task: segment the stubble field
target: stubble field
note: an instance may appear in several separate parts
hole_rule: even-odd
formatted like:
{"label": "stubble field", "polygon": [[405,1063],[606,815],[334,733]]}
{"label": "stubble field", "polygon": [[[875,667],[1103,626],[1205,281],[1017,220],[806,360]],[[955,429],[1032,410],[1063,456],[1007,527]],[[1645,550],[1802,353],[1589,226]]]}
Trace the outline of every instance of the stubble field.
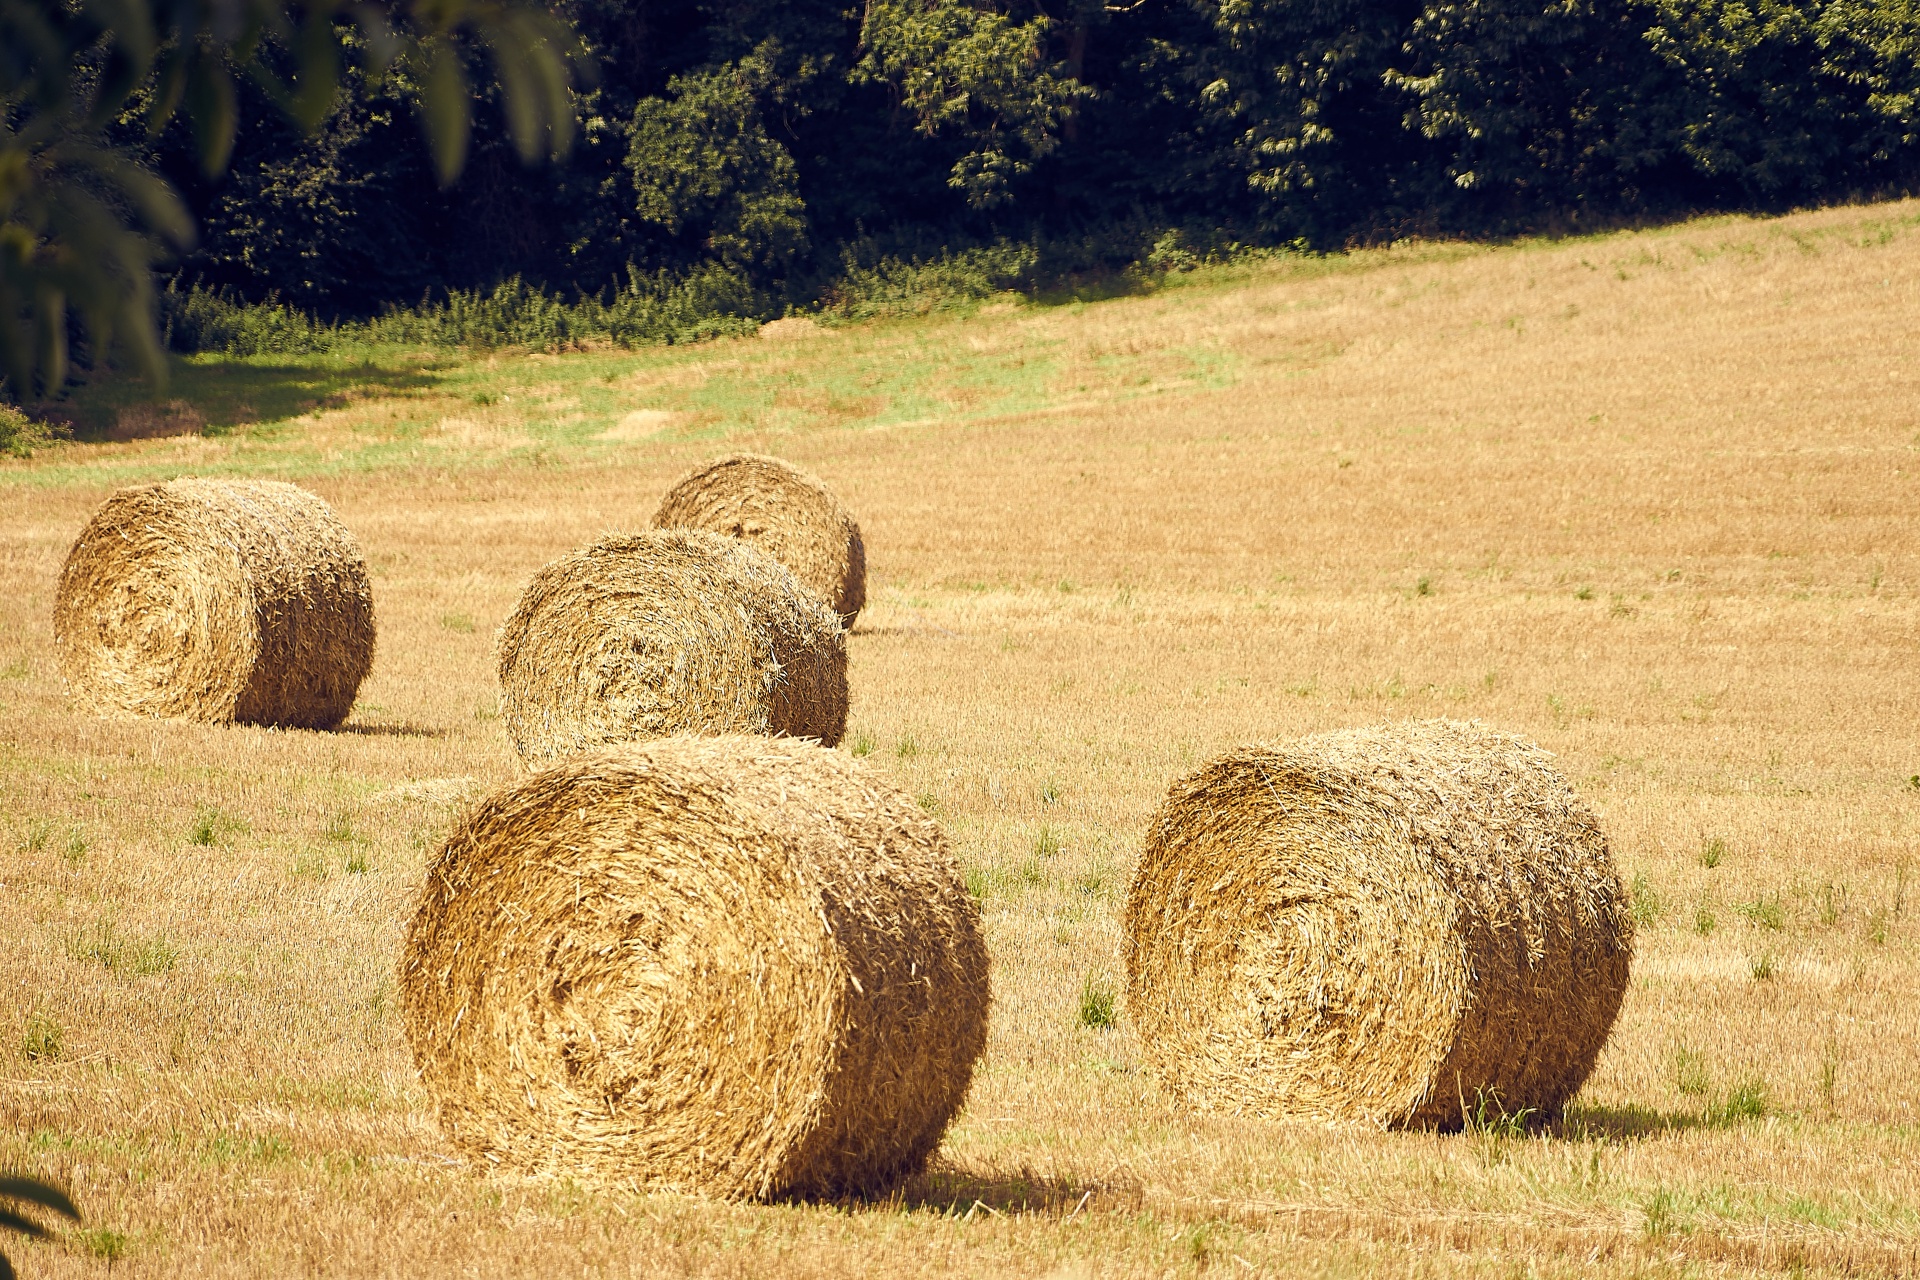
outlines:
{"label": "stubble field", "polygon": [[[96,388],[82,406],[119,435],[194,427],[204,435],[60,446],[0,467],[0,1164],[69,1183],[88,1214],[83,1229],[11,1250],[26,1275],[1195,1275],[1914,1274],[1920,1265],[1920,204],[1900,203],[1500,248],[1429,246],[1199,273],[1148,296],[817,330],[787,322],[761,338],[662,351],[201,364],[184,370],[164,413]],[[473,1173],[442,1142],[400,1036],[394,1004],[396,944],[425,860],[464,802],[520,773],[497,716],[491,637],[538,566],[599,534],[642,526],[668,482],[699,458],[740,448],[779,453],[826,477],[863,522],[873,602],[850,639],[853,709],[846,743],[941,818],[983,903],[996,1007],[975,1089],[931,1171],[884,1204],[744,1206]],[[1082,1017],[1118,986],[1118,912],[1146,819],[1170,781],[1228,745],[1398,717],[1473,717],[1546,745],[1602,817],[1642,918],[1631,992],[1596,1072],[1562,1124],[1537,1133],[1393,1134],[1188,1114],[1140,1074],[1130,1029]],[[72,537],[114,485],[184,473],[292,478],[331,501],[367,550],[381,626],[377,665],[340,733],[95,721],[68,709],[50,648],[53,587]]]}

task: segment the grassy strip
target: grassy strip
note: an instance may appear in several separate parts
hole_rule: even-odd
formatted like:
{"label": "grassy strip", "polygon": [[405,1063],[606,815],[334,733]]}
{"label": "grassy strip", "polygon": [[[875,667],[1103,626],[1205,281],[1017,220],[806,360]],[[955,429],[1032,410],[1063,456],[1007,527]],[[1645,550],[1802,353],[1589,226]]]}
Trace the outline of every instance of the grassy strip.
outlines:
{"label": "grassy strip", "polygon": [[568,299],[513,276],[489,289],[461,290],[410,308],[394,307],[373,318],[329,321],[274,299],[252,304],[198,285],[172,286],[162,295],[162,321],[167,344],[178,353],[243,356],[347,354],[380,345],[476,351],[511,349],[556,351],[609,345],[629,348],[684,343],[750,332],[764,321],[790,314],[808,314],[829,324],[969,311],[988,301],[1012,295],[1044,302],[1137,293],[1170,276],[1205,265],[1269,257],[1276,252],[1226,242],[1194,245],[1181,232],[1166,232],[1125,252],[1102,254],[1095,245],[1040,245],[1007,241],[924,256],[883,254],[868,243],[846,246],[838,274],[810,287],[769,289],[715,262],[679,273],[630,271],[626,284],[607,293]]}

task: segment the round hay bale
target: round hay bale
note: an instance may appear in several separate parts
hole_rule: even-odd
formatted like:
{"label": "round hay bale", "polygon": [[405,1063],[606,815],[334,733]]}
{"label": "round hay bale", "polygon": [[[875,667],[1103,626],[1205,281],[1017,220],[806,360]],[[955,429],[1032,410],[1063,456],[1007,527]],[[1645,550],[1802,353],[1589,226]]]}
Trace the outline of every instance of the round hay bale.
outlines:
{"label": "round hay bale", "polygon": [[450,1141],[477,1160],[514,1170],[731,1197],[868,1195],[921,1168],[964,1098],[988,1028],[988,963],[976,908],[940,831],[912,799],[845,754],[788,739],[676,737],[612,748],[544,770],[482,801],[432,859],[399,963],[400,1006],[407,1039]]}
{"label": "round hay bale", "polygon": [[58,585],[54,618],[56,648],[68,688],[77,705],[93,712],[326,729],[344,721],[374,657],[375,621],[370,581],[358,543],[321,498],[289,483],[188,479],[119,489],[97,510],[72,546]]}
{"label": "round hay bale", "polygon": [[1369,1121],[1386,1126],[1456,1128],[1472,1115],[1556,1116],[1585,1080],[1613,1024],[1628,982],[1633,934],[1630,905],[1597,822],[1541,749],[1477,725],[1439,720],[1331,733],[1294,743],[1245,745],[1175,783],[1150,826],[1124,913],[1127,1006],[1151,1066],[1172,1090],[1199,1108],[1282,1117]]}
{"label": "round hay bale", "polygon": [[537,572],[499,635],[498,666],[506,730],[523,759],[534,767],[607,744],[682,733],[753,733],[813,738],[835,746],[845,730],[847,699],[845,634],[836,615],[806,591],[784,567],[749,543],[701,531],[652,531],[608,539],[565,556]]}
{"label": "round hay bale", "polygon": [[680,479],[667,493],[653,518],[653,527],[701,529],[753,542],[787,567],[813,593],[830,604],[850,629],[865,603],[866,567],[864,546],[857,522],[823,481],[778,458],[741,453],[705,462]]}

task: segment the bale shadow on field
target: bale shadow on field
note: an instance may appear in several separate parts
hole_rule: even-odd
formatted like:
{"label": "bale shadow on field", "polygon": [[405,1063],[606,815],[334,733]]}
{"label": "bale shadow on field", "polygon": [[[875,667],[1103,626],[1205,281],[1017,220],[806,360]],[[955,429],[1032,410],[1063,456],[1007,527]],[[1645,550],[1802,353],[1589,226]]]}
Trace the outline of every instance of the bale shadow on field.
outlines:
{"label": "bale shadow on field", "polygon": [[343,406],[358,398],[402,396],[436,386],[438,377],[419,367],[397,368],[333,361],[258,363],[238,359],[173,361],[166,391],[158,393],[144,378],[106,371],[72,388],[63,398],[31,407],[35,417],[64,428],[72,439],[83,442],[116,442],[186,435],[219,435],[240,426],[281,421],[318,409]]}
{"label": "bale shadow on field", "polygon": [[443,739],[449,736],[447,728],[416,725],[408,722],[393,724],[379,724],[349,723],[338,726],[334,732],[371,737],[397,737],[423,739]]}
{"label": "bale shadow on field", "polygon": [[1546,1129],[1551,1136],[1569,1141],[1634,1141],[1675,1133],[1722,1127],[1728,1122],[1699,1113],[1667,1112],[1639,1103],[1617,1106],[1570,1105],[1562,1117]]}
{"label": "bale shadow on field", "polygon": [[1138,1198],[1138,1187],[1098,1178],[1058,1178],[1039,1174],[1024,1165],[1013,1171],[940,1161],[883,1197],[867,1202],[865,1207],[893,1212],[929,1212],[952,1217],[1030,1215],[1064,1218],[1098,1207],[1106,1209],[1117,1203],[1133,1204]]}
{"label": "bale shadow on field", "polygon": [[869,626],[863,625],[853,630],[850,634],[865,636],[914,637],[937,636],[945,638],[959,638],[960,633],[930,625],[883,625]]}

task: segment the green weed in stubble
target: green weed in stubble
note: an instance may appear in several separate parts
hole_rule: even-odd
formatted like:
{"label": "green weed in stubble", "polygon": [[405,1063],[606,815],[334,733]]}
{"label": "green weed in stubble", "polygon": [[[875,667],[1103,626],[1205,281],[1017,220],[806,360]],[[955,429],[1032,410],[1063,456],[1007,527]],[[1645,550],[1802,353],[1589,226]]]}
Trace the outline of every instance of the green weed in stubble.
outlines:
{"label": "green weed in stubble", "polygon": [[1786,1209],[1789,1216],[1798,1221],[1832,1230],[1838,1230],[1843,1223],[1839,1215],[1817,1202],[1805,1197],[1795,1197],[1787,1203]]}
{"label": "green weed in stubble", "polygon": [[57,1020],[37,1006],[29,1014],[22,1032],[21,1055],[28,1062],[52,1063],[60,1058],[63,1046],[63,1029]]}
{"label": "green weed in stubble", "polygon": [[870,734],[863,731],[855,734],[849,746],[850,754],[856,757],[865,757],[871,755],[877,745],[874,739]]}
{"label": "green weed in stubble", "polygon": [[43,819],[30,819],[20,842],[21,852],[36,853],[44,851],[52,838],[53,827],[51,822]]}
{"label": "green weed in stubble", "polygon": [[1657,1188],[1642,1202],[1643,1230],[1648,1239],[1657,1239],[1690,1231],[1692,1227],[1681,1196],[1665,1188]]}
{"label": "green weed in stubble", "polygon": [[1511,1143],[1525,1138],[1536,1113],[1532,1107],[1509,1111],[1497,1090],[1485,1090],[1476,1086],[1473,1099],[1460,1098],[1463,1136],[1471,1142],[1482,1166],[1489,1169],[1508,1163],[1512,1156]]}
{"label": "green weed in stubble", "polygon": [[229,842],[233,836],[249,830],[245,821],[212,805],[202,805],[197,808],[194,818],[188,828],[187,839],[190,844],[202,847],[210,847]]}
{"label": "green weed in stubble", "polygon": [[1712,1086],[1705,1056],[1682,1045],[1676,1048],[1674,1056],[1674,1081],[1677,1091],[1686,1096],[1695,1097],[1704,1097]]}
{"label": "green weed in stubble", "polygon": [[1710,869],[1719,866],[1727,851],[1726,841],[1720,837],[1716,836],[1703,839],[1699,860],[1700,865]]}
{"label": "green weed in stubble", "polygon": [[1784,912],[1782,904],[1777,897],[1756,899],[1748,902],[1736,904],[1734,909],[1756,927],[1767,931],[1778,932],[1784,928]]}
{"label": "green weed in stubble", "polygon": [[1111,876],[1110,869],[1103,865],[1097,865],[1075,876],[1074,887],[1083,896],[1096,900],[1106,897],[1111,886]]}
{"label": "green weed in stubble", "polygon": [[1060,852],[1061,843],[1051,827],[1043,824],[1036,837],[1034,847],[1035,855],[1042,858],[1051,858]]}
{"label": "green weed in stubble", "polygon": [[476,628],[475,622],[471,615],[464,613],[447,613],[440,618],[440,625],[445,630],[460,634],[472,634]]}
{"label": "green weed in stubble", "polygon": [[1750,972],[1754,981],[1770,981],[1774,976],[1776,971],[1774,959],[1771,952],[1764,952],[1750,963]]}
{"label": "green weed in stubble", "polygon": [[1211,1222],[1204,1222],[1187,1229],[1182,1235],[1188,1257],[1201,1270],[1206,1270],[1221,1249],[1220,1243],[1214,1239],[1218,1225]]}
{"label": "green weed in stubble", "polygon": [[129,1251],[131,1241],[125,1232],[112,1227],[104,1226],[76,1232],[74,1236],[89,1253],[111,1264],[125,1257]]}
{"label": "green weed in stubble", "polygon": [[1640,928],[1651,928],[1658,922],[1665,910],[1661,896],[1643,873],[1636,873],[1630,888],[1631,898],[1630,912],[1635,923]]}
{"label": "green weed in stubble", "polygon": [[1081,1026],[1093,1030],[1109,1030],[1117,1023],[1117,992],[1113,984],[1103,976],[1090,973],[1084,977],[1078,1005],[1078,1021]]}
{"label": "green weed in stubble", "polygon": [[901,738],[896,745],[895,752],[897,757],[901,759],[911,759],[917,757],[920,753],[920,747],[915,738],[910,734]]}
{"label": "green weed in stubble", "polygon": [[170,972],[175,966],[179,956],[178,948],[165,937],[130,940],[121,937],[113,921],[104,919],[73,933],[67,940],[67,952],[73,959],[92,962],[121,977],[145,977]]}
{"label": "green weed in stubble", "polygon": [[1708,1110],[1707,1118],[1710,1123],[1718,1125],[1730,1125],[1741,1121],[1765,1118],[1772,1110],[1770,1087],[1764,1079],[1755,1076],[1744,1079]]}
{"label": "green weed in stubble", "polygon": [[1881,907],[1873,909],[1868,915],[1866,936],[1868,941],[1877,946],[1884,946],[1888,940],[1890,916],[1887,908]]}
{"label": "green weed in stubble", "polygon": [[1717,918],[1709,907],[1703,903],[1696,910],[1694,918],[1694,931],[1701,936],[1709,936],[1717,926]]}

